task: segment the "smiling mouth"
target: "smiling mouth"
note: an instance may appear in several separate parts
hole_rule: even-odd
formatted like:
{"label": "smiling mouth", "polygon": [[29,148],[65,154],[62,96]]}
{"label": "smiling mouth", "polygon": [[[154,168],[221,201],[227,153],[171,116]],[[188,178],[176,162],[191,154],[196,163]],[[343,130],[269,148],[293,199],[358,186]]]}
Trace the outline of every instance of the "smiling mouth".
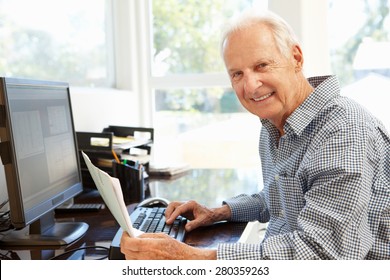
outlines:
{"label": "smiling mouth", "polygon": [[274,94],[274,92],[271,92],[271,93],[261,96],[257,98],[253,98],[254,101],[259,102],[257,101],[262,101],[268,98]]}

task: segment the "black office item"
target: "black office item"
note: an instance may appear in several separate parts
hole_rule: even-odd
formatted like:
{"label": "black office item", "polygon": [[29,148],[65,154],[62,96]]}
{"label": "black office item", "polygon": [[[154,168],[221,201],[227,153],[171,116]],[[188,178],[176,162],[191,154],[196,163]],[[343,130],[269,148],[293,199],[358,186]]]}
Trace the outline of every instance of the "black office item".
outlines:
{"label": "black office item", "polygon": [[124,148],[128,153],[131,148],[143,149],[147,151],[147,154],[150,154],[152,146],[154,139],[154,129],[147,127],[135,127],[119,126],[111,125],[103,129],[102,133],[111,133],[117,137],[124,137],[122,138],[130,137],[136,140],[134,144],[127,148],[125,146]]}
{"label": "black office item", "polygon": [[86,223],[69,222],[65,223],[56,223],[54,219],[54,209],[82,192],[82,188],[77,145],[73,122],[69,87],[68,83],[10,78],[0,78],[0,119],[1,157],[5,172],[9,201],[11,222],[14,229],[1,235],[0,240],[0,248],[13,247],[58,247],[72,243],[82,237],[88,228]]}
{"label": "black office item", "polygon": [[113,176],[119,179],[121,185],[123,197],[126,205],[143,201],[145,197],[144,166],[134,162],[132,163],[118,163],[114,160],[112,164],[113,172]]}
{"label": "black office item", "polygon": [[[165,224],[165,207],[156,207],[152,208],[146,207],[138,207],[131,213],[130,218],[134,228],[138,229],[144,232],[150,232],[154,233],[159,232],[163,232],[180,241],[184,241],[185,237],[185,225],[187,221],[184,217],[179,217],[175,220],[173,224],[169,225]],[[120,240],[123,233],[123,230],[120,228],[117,232],[110,246],[109,259],[112,260],[121,260],[125,259],[124,255],[120,252]]]}
{"label": "black office item", "polygon": [[87,132],[82,132],[78,131],[76,133],[78,145],[80,160],[82,180],[83,186],[85,190],[90,189],[97,189],[90,174],[87,168],[83,158],[80,154],[82,150],[89,156],[94,165],[99,166],[99,168],[111,175],[112,175],[112,161],[114,158],[112,151],[113,151],[112,141],[113,143],[113,133]]}
{"label": "black office item", "polygon": [[[82,151],[87,154],[93,164],[110,175],[113,176],[113,170],[112,161],[117,158],[121,161],[124,159],[135,162],[137,161],[142,164],[147,173],[149,166],[149,159],[154,137],[154,128],[114,126],[108,126],[101,132],[94,132],[80,131],[76,132],[78,144],[79,154]],[[82,181],[85,189],[96,189],[96,187],[82,157],[80,157],[81,165]],[[145,156],[133,155],[131,153],[133,149],[144,151]]]}

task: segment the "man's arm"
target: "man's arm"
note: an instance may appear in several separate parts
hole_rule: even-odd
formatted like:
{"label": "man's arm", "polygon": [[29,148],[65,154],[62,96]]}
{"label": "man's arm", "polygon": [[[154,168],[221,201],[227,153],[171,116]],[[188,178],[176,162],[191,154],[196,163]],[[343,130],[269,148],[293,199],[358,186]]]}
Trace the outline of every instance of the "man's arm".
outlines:
{"label": "man's arm", "polygon": [[173,259],[180,260],[214,260],[217,258],[216,254],[216,250],[199,248],[193,247],[179,241],[163,233],[145,233],[136,238],[130,237],[125,231],[121,238],[121,251],[128,260],[169,260]]}

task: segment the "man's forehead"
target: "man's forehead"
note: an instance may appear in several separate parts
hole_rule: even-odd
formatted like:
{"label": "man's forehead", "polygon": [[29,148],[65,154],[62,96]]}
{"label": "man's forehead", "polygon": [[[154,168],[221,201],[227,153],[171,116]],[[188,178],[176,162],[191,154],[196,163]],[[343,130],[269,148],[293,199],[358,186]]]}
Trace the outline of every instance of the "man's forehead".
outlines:
{"label": "man's forehead", "polygon": [[255,55],[255,53],[261,53],[263,52],[268,53],[279,52],[273,35],[268,28],[258,28],[254,27],[252,28],[246,28],[241,30],[237,30],[229,35],[224,42],[223,47],[223,57],[226,58],[226,56],[232,54],[237,55],[238,53],[241,55],[245,55],[246,52],[252,52],[247,55]]}
{"label": "man's forehead", "polygon": [[233,44],[245,44],[262,43],[260,42],[271,44],[274,40],[273,35],[269,27],[264,24],[257,23],[259,24],[251,24],[253,25],[243,27],[232,32],[227,36],[223,43],[223,49],[225,49]]}

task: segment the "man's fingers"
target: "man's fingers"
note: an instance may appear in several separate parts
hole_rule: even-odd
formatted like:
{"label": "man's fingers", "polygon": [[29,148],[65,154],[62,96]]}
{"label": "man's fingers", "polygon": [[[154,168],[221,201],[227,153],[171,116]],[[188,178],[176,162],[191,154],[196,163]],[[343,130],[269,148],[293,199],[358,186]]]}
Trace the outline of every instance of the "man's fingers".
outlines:
{"label": "man's fingers", "polygon": [[194,203],[190,202],[186,202],[184,203],[179,203],[172,205],[172,206],[169,210],[169,212],[166,211],[166,222],[169,224],[173,223],[176,218],[180,215],[189,219],[192,219],[193,217]]}
{"label": "man's fingers", "polygon": [[168,217],[170,217],[177,207],[181,205],[182,203],[183,205],[183,202],[179,202],[175,201],[176,202],[171,202],[167,207],[165,212],[165,216]]}

